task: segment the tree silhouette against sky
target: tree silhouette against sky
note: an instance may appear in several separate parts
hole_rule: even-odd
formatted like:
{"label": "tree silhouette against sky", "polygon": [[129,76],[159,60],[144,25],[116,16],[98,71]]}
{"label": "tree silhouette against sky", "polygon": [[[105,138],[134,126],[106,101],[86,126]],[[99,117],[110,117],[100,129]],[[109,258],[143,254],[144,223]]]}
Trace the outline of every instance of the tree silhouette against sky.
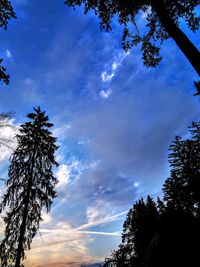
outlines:
{"label": "tree silhouette against sky", "polygon": [[[132,47],[141,44],[142,58],[145,66],[150,67],[155,67],[161,61],[160,52],[161,44],[170,37],[173,39],[189,61],[198,74],[200,75],[200,52],[184,33],[180,27],[180,20],[182,19],[186,22],[189,29],[194,32],[198,31],[200,24],[200,18],[195,12],[195,8],[200,4],[200,0],[133,0],[100,0],[96,1],[92,0],[66,0],[65,3],[69,6],[75,7],[76,5],[80,6],[83,4],[85,8],[85,13],[92,9],[99,18],[100,20],[100,25],[102,30],[108,31],[112,30],[112,20],[117,16],[119,24],[123,25],[122,46],[126,51]],[[137,25],[137,20],[140,14],[143,13],[142,23],[143,27],[141,28]]]}
{"label": "tree silhouette against sky", "polygon": [[55,160],[54,154],[58,147],[56,145],[56,139],[49,130],[54,125],[48,122],[48,116],[46,116],[44,112],[37,108],[34,113],[27,114],[29,121],[22,125],[16,138],[17,138],[18,145],[11,157],[9,170],[8,174],[9,178],[7,182],[7,191],[3,198],[1,205],[1,209],[9,208],[9,210],[4,218],[4,221],[6,225],[5,232],[5,237],[2,241],[0,247],[0,257],[1,267],[6,267],[15,265],[15,267],[24,266],[19,263],[25,258],[25,250],[31,249],[30,248],[33,237],[37,234],[39,228],[39,224],[42,219],[41,214],[43,208],[46,208],[47,212],[49,211],[53,200],[56,196],[55,187],[57,180],[54,176],[52,170],[52,166],[58,166],[58,164]]}
{"label": "tree silhouette against sky", "polygon": [[183,266],[181,267],[195,266],[199,260],[198,244],[200,236],[199,224],[200,222],[200,128],[200,122],[193,122],[190,128],[190,137],[186,139],[176,136],[170,147],[169,161],[171,169],[170,176],[165,182],[163,188],[163,202],[160,198],[155,202],[152,198],[148,196],[146,201],[141,199],[135,203],[128,213],[123,226],[122,241],[118,249],[113,252],[110,258],[106,259],[105,267],[111,266],[116,267],[156,267]]}

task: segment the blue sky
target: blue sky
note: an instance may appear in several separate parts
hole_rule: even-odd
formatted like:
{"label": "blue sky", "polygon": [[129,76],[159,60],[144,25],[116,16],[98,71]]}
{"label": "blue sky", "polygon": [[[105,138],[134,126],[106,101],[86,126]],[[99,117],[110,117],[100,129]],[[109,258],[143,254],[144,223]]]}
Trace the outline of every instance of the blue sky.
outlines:
{"label": "blue sky", "polygon": [[[27,255],[27,266],[78,266],[82,263],[102,261],[120,243],[120,234],[127,211],[138,197],[150,194],[154,197],[161,194],[162,184],[169,172],[167,157],[169,144],[175,135],[186,136],[187,126],[194,120],[199,120],[199,97],[193,97],[194,92],[193,81],[199,78],[172,40],[165,42],[162,49],[163,60],[156,69],[144,69],[138,48],[125,53],[121,48],[121,29],[114,21],[112,33],[100,32],[98,19],[91,12],[85,16],[81,8],[76,8],[75,12],[63,4],[63,1],[15,0],[13,2],[18,18],[10,23],[7,31],[1,30],[0,35],[1,44],[0,53],[11,76],[10,86],[0,85],[0,111],[14,111],[13,124],[17,127],[26,120],[25,115],[38,105],[46,111],[54,125],[54,135],[58,137],[59,149],[56,156],[61,166],[54,172],[60,181],[57,187],[58,196],[53,205],[50,214],[43,214],[44,220],[40,228],[41,235],[37,236],[33,243],[33,248]],[[1,154],[1,175],[6,176],[9,152],[4,150]],[[200,49],[199,33],[194,35],[188,32],[191,39]],[[13,132],[6,130],[1,132],[2,135],[12,136]],[[1,193],[5,189],[1,183]],[[1,221],[1,233],[4,226]],[[182,25],[183,29],[187,31],[186,27]]]}

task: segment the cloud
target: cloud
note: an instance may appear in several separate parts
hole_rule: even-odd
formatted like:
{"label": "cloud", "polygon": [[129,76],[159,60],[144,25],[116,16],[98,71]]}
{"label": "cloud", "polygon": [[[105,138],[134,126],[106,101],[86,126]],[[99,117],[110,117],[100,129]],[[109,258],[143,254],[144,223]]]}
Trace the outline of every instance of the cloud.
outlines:
{"label": "cloud", "polygon": [[101,75],[102,81],[105,82],[111,81],[112,79],[115,75],[114,73],[109,74],[111,75],[107,74],[108,73],[104,71]]}
{"label": "cloud", "polygon": [[69,180],[70,174],[70,170],[69,166],[68,166],[65,164],[61,164],[58,168],[58,170],[56,174],[56,176],[58,180],[57,188],[60,189],[58,188],[62,188],[67,185]]}
{"label": "cloud", "polygon": [[[142,74],[133,72],[129,77],[123,76],[124,70],[121,75],[118,75],[112,85],[112,89],[114,93],[112,99],[108,102],[96,102],[93,106],[89,100],[77,103],[80,111],[72,114],[70,120],[71,129],[68,138],[79,139],[82,135],[91,138],[84,145],[88,155],[95,155],[96,159],[100,161],[98,168],[92,170],[88,170],[87,174],[82,175],[77,185],[71,191],[72,198],[80,194],[84,199],[94,200],[100,198],[119,206],[125,204],[130,205],[138,195],[157,192],[161,189],[162,183],[168,174],[167,150],[171,141],[176,134],[182,134],[187,131],[187,127],[194,118],[198,118],[198,103],[190,96],[190,92],[183,92],[182,87],[187,86],[181,84],[175,88],[169,84],[165,77],[157,76],[155,72],[150,72],[146,74],[146,80],[142,79]],[[132,60],[131,55],[127,59]]]}
{"label": "cloud", "polygon": [[103,82],[108,82],[112,81],[112,80],[115,76],[118,69],[122,64],[125,59],[130,53],[131,52],[127,52],[119,51],[119,52],[115,54],[114,59],[110,64],[108,63],[106,63],[105,67],[106,71],[105,69],[101,74],[101,78]]}
{"label": "cloud", "polygon": [[[48,215],[43,214],[44,221],[41,223],[40,232],[34,240],[31,251],[27,251],[27,260],[24,262],[30,267],[32,263],[36,266],[48,264],[50,265],[54,263],[56,266],[60,264],[66,264],[66,266],[70,266],[70,262],[75,264],[71,266],[78,266],[85,262],[95,262],[102,261],[104,258],[97,256],[91,256],[91,252],[88,246],[94,242],[96,236],[101,236],[107,238],[120,237],[120,233],[116,231],[114,232],[105,231],[89,230],[96,226],[104,225],[108,223],[123,219],[127,212],[127,211],[110,215],[108,214],[111,210],[108,206],[104,205],[104,210],[98,211],[95,214],[95,209],[100,207],[100,205],[104,203],[98,203],[97,205],[92,207],[88,207],[87,214],[87,223],[74,227],[66,220],[60,221],[53,217]],[[56,260],[62,257],[62,263]]]}
{"label": "cloud", "polygon": [[112,92],[112,91],[110,88],[106,90],[101,90],[99,94],[101,97],[106,99],[109,98]]}
{"label": "cloud", "polygon": [[95,220],[87,222],[87,223],[80,226],[76,228],[75,227],[75,231],[81,231],[92,227],[97,226],[108,223],[124,219],[125,215],[127,214],[128,210],[115,214],[111,215],[107,214],[103,217],[102,218],[98,218],[98,220]]}
{"label": "cloud", "polygon": [[46,264],[49,265],[55,263],[53,262],[58,262],[58,258],[62,258],[62,263],[66,262],[67,265],[70,262],[76,262],[77,266],[84,262],[89,262],[99,260],[99,258],[90,256],[89,251],[87,247],[88,244],[93,241],[89,233],[85,235],[87,233],[83,233],[76,231],[74,231],[72,227],[66,222],[61,221],[56,223],[55,220],[53,223],[54,227],[50,229],[40,229],[42,240],[39,235],[34,239],[31,251],[27,251],[27,259],[25,262],[26,266],[32,266],[33,263],[35,267],[40,264],[42,266]]}
{"label": "cloud", "polygon": [[[115,76],[118,69],[122,64],[125,59],[130,53],[131,52],[127,52],[127,53],[121,51],[119,52],[116,51],[114,56],[114,60],[110,62],[105,64],[105,69],[101,74],[101,78],[103,83],[106,83],[106,85],[110,84],[113,79]],[[112,92],[112,91],[109,87],[108,89],[104,89],[100,90],[99,95],[101,97],[106,99],[109,98]]]}
{"label": "cloud", "polygon": [[12,119],[7,122],[0,121],[0,151],[1,149],[0,158],[0,162],[2,162],[10,157],[11,154],[16,146],[16,139],[14,138],[17,133],[17,128],[14,124],[14,119],[13,121]]}
{"label": "cloud", "polygon": [[119,232],[106,232],[92,231],[79,231],[79,233],[84,234],[90,234],[108,236],[121,236],[121,233]]}
{"label": "cloud", "polygon": [[59,127],[57,126],[53,131],[54,136],[56,136],[60,142],[61,141],[62,141],[64,138],[65,140],[68,135],[69,130],[70,132],[71,126],[70,124],[63,124],[63,121],[62,123]]}
{"label": "cloud", "polygon": [[7,49],[6,52],[6,56],[8,59],[12,58],[12,56],[11,51]]}

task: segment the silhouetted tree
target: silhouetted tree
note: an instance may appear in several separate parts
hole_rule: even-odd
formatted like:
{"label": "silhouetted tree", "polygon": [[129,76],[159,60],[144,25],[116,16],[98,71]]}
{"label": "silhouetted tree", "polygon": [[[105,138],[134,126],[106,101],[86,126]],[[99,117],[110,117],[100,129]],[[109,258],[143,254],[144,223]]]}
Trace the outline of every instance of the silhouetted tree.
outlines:
{"label": "silhouetted tree", "polygon": [[170,147],[171,152],[169,155],[169,160],[171,168],[171,174],[164,184],[163,190],[164,192],[164,199],[166,202],[167,206],[171,206],[175,209],[183,210],[185,213],[195,215],[200,213],[200,155],[200,122],[193,122],[190,128],[191,138],[184,140],[177,136]]}
{"label": "silhouetted tree", "polygon": [[18,146],[12,155],[8,174],[9,178],[7,182],[7,191],[3,198],[2,204],[2,208],[8,207],[9,209],[4,219],[6,226],[5,233],[5,237],[1,243],[0,248],[0,253],[1,267],[6,267],[15,265],[15,267],[24,266],[19,264],[25,256],[25,250],[29,249],[33,238],[36,234],[38,230],[41,219],[41,212],[44,207],[49,211],[53,200],[56,196],[54,188],[58,180],[53,176],[52,169],[53,166],[58,166],[54,156],[55,151],[58,148],[55,143],[56,139],[49,130],[54,125],[48,122],[48,116],[38,108],[34,112],[27,115],[30,120],[21,126],[20,132],[17,136]]}
{"label": "silhouetted tree", "polygon": [[[8,21],[13,18],[16,18],[16,15],[10,1],[8,0],[0,0],[0,27],[1,27],[5,30],[7,29]],[[2,81],[7,84],[9,83],[9,76],[6,72],[6,69],[2,64],[3,59],[1,57],[0,60],[0,81]]]}
{"label": "silhouetted tree", "polygon": [[113,266],[118,267],[165,267],[174,266],[189,267],[187,266],[195,267],[199,259],[199,248],[198,244],[200,237],[200,142],[200,122],[193,122],[189,128],[190,132],[190,136],[186,139],[176,136],[170,147],[169,160],[171,169],[170,176],[165,182],[163,188],[164,196],[162,201],[159,197],[156,203],[148,196],[145,203],[142,199],[136,202],[130,210],[123,225],[122,242],[119,247],[112,255],[108,262],[113,262]]}
{"label": "silhouetted tree", "polygon": [[148,247],[146,257],[146,267],[157,267],[180,266],[184,267],[189,266],[196,266],[196,262],[198,261],[198,248],[197,244],[200,237],[199,225],[200,205],[200,122],[193,122],[190,128],[191,136],[184,140],[180,137],[176,136],[170,147],[169,161],[171,169],[169,178],[165,182],[163,187],[164,195],[164,203],[159,204],[159,211],[160,215],[157,233]]}
{"label": "silhouetted tree", "polygon": [[[170,37],[174,39],[175,42],[190,62],[193,67],[200,76],[200,53],[198,50],[179,27],[180,18],[184,20],[191,31],[196,32],[200,25],[200,19],[195,12],[195,8],[200,4],[200,0],[133,0],[96,0],[98,1],[90,0],[66,0],[65,3],[69,6],[75,7],[77,5],[79,6],[83,4],[85,8],[85,13],[92,9],[94,10],[95,14],[99,16],[101,29],[108,31],[112,30],[111,25],[113,18],[117,16],[119,24],[123,25],[122,46],[126,51],[132,47],[141,44],[142,57],[144,64],[148,67],[154,67],[161,61],[160,52],[161,44]],[[136,22],[138,17],[143,11],[144,15],[139,21],[144,25],[142,29],[140,29]]]}
{"label": "silhouetted tree", "polygon": [[146,202],[142,198],[134,204],[132,209],[129,210],[128,214],[123,226],[122,238],[122,242],[117,250],[113,252],[111,257],[110,262],[113,262],[114,266],[119,267],[129,267],[133,266],[137,267],[141,266],[145,266],[145,262],[146,252],[149,245],[156,232],[156,229],[158,217],[158,212],[156,204],[150,196],[148,196]]}

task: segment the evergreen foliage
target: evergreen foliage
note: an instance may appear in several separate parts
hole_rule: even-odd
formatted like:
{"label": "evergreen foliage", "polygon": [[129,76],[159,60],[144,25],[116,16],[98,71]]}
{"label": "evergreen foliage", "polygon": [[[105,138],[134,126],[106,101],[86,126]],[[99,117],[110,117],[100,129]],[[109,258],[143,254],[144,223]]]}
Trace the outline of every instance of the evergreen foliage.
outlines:
{"label": "evergreen foliage", "polygon": [[191,137],[183,141],[180,137],[176,137],[170,148],[171,152],[169,155],[169,159],[171,167],[171,174],[164,184],[163,190],[164,192],[164,199],[168,206],[173,206],[173,208],[183,210],[185,213],[193,215],[200,215],[200,157],[200,122],[193,122],[190,128]]}
{"label": "evergreen foliage", "polygon": [[38,108],[33,110],[35,112],[27,115],[29,121],[22,125],[20,129],[20,133],[16,136],[18,145],[11,157],[10,161],[10,165],[8,173],[9,178],[7,182],[7,191],[4,196],[1,204],[1,208],[8,210],[4,219],[6,225],[5,232],[5,237],[2,241],[0,247],[0,257],[1,267],[8,267],[12,266],[19,267],[24,265],[19,263],[25,258],[25,250],[30,249],[32,240],[37,233],[39,228],[39,224],[42,219],[41,214],[42,209],[46,208],[47,212],[49,211],[53,200],[56,196],[54,188],[58,180],[53,176],[52,167],[58,165],[55,159],[54,154],[57,148],[56,144],[56,139],[49,130],[54,124],[48,122],[48,116]]}
{"label": "evergreen foliage", "polygon": [[[134,0],[135,1],[127,0],[94,0],[66,0],[65,2],[67,5],[72,7],[84,5],[85,13],[92,9],[100,20],[100,26],[102,30],[108,31],[112,31],[112,19],[117,16],[119,24],[123,26],[122,45],[126,51],[134,46],[141,45],[142,58],[145,66],[150,67],[155,67],[161,61],[160,50],[162,43],[170,37],[173,38],[176,43],[188,59],[196,71],[200,76],[200,53],[197,49],[179,27],[180,21],[182,19],[186,22],[189,29],[194,32],[198,30],[200,25],[200,17],[195,13],[195,9],[199,6],[200,2],[199,0]],[[140,20],[139,26],[136,22],[143,12],[143,16]],[[140,29],[141,24],[144,26]]]}
{"label": "evergreen foliage", "polygon": [[170,147],[169,161],[171,169],[170,176],[165,182],[163,188],[164,197],[162,201],[159,197],[156,203],[149,195],[145,203],[142,198],[134,204],[132,209],[129,210],[128,214],[123,226],[122,238],[122,242],[117,250],[112,253],[111,258],[107,259],[104,266],[124,267],[159,267],[180,266],[182,267],[195,266],[198,261],[198,244],[200,236],[200,231],[199,227],[200,221],[200,122],[193,122],[189,128],[191,136],[184,140],[180,137],[176,136]]}

